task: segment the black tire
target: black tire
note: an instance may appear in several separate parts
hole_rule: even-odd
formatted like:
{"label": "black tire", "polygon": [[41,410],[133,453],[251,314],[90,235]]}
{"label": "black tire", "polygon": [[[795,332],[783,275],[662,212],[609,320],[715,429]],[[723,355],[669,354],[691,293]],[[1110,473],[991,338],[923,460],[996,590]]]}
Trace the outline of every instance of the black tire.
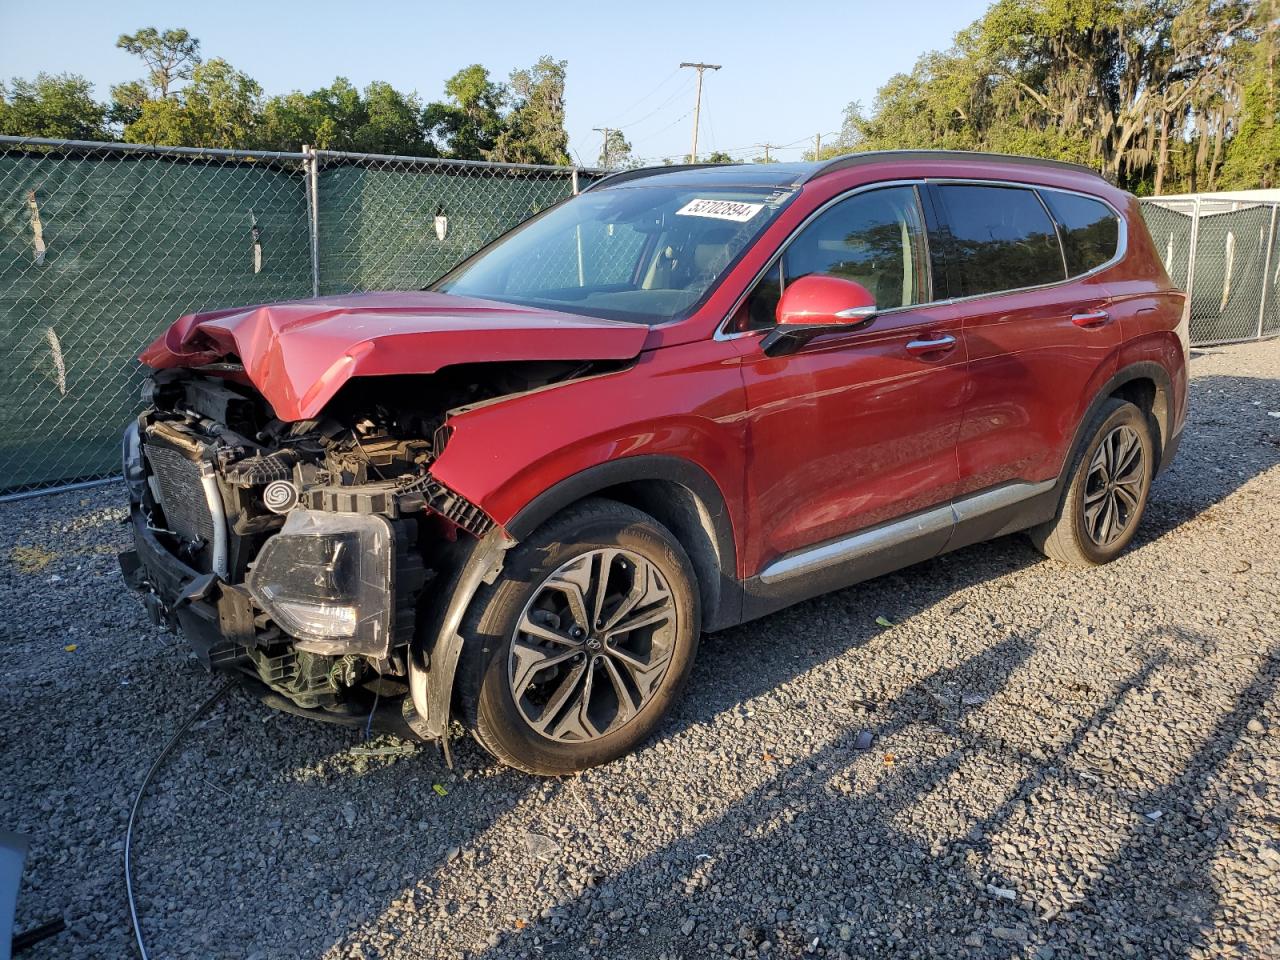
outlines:
{"label": "black tire", "polygon": [[[1111,398],[1095,413],[1086,432],[1089,440],[1071,463],[1068,485],[1056,515],[1053,519],[1027,532],[1033,543],[1046,556],[1072,566],[1089,567],[1108,563],[1120,555],[1133,539],[1148,500],[1156,455],[1149,419],[1138,406],[1118,398]],[[1099,513],[1095,504],[1112,496],[1100,482],[1101,473],[1095,473],[1095,460],[1106,455],[1100,452],[1104,442],[1118,443],[1114,438],[1128,439],[1128,431],[1136,438],[1141,459],[1140,468],[1132,468],[1120,476],[1134,476],[1136,485],[1118,484],[1109,479],[1110,488],[1120,487],[1125,495],[1114,494],[1116,523],[1124,522],[1116,534],[1108,527],[1099,536],[1098,523],[1105,525],[1105,502]]]}
{"label": "black tire", "polygon": [[[504,764],[538,775],[564,775],[609,762],[639,746],[663,720],[683,689],[693,662],[700,633],[700,611],[695,575],[683,548],[666,528],[645,513],[611,500],[589,499],[559,514],[508,553],[502,573],[491,587],[484,587],[468,611],[462,635],[466,638],[459,667],[460,716],[478,744]],[[583,646],[572,662],[522,673],[518,657],[539,640],[521,631],[520,647],[513,656],[518,627],[536,614],[553,620],[555,633],[569,633],[574,626],[562,629],[562,618],[531,604],[553,605],[558,593],[548,582],[563,583],[565,567],[585,564],[593,571],[606,562],[614,572],[604,574],[604,582],[625,587],[628,566],[634,578],[644,568],[646,581],[657,585],[659,600],[653,608],[641,604],[635,610],[660,609],[673,611],[669,620],[653,628],[652,639],[639,638],[653,664],[668,656],[659,680],[657,671],[641,674],[648,691],[641,694],[639,685],[630,688],[640,706],[622,704],[622,692],[614,684],[634,676],[614,654],[614,639],[598,639],[595,630],[579,642],[595,642],[594,652]],[[565,725],[587,728],[581,721],[589,715],[592,698],[617,703],[614,714],[600,735],[572,743],[536,730],[530,712],[551,713],[560,685],[579,669],[583,677],[605,677],[598,689],[589,685],[582,710],[549,729],[560,736],[574,735],[558,729]],[[525,691],[531,695],[517,697],[518,674],[532,678]],[[621,601],[608,599],[617,596],[606,589],[605,609],[621,610]],[[623,634],[623,644],[644,633],[647,627]],[[531,702],[547,690],[545,701],[537,707]],[[609,560],[611,548],[625,551]],[[649,571],[657,569],[659,577],[648,580]],[[563,649],[550,642],[545,650]],[[624,709],[635,714],[624,720]],[[594,592],[585,605],[594,605]]]}

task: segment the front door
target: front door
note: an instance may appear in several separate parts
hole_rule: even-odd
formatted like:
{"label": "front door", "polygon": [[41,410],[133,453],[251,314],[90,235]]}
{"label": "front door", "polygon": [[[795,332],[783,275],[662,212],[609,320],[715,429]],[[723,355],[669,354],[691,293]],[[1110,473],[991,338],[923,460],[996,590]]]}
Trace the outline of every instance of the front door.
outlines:
{"label": "front door", "polygon": [[[737,331],[768,329],[784,284],[811,273],[826,273],[857,281],[874,294],[880,313],[862,328],[823,335],[790,356],[766,357],[757,341],[746,348],[743,365],[747,406],[746,486],[752,527],[748,534],[747,569],[775,585],[764,592],[786,591],[790,598],[816,593],[867,574],[868,567],[847,562],[887,548],[908,563],[940,551],[951,531],[949,504],[957,483],[956,444],[964,401],[966,356],[959,320],[941,308],[931,308],[931,275],[925,222],[918,188],[910,185],[867,189],[833,203],[799,233],[733,319]],[[938,507],[916,530],[907,522],[888,540],[841,544],[842,538]],[[792,574],[814,574],[807,586],[781,584]]]}

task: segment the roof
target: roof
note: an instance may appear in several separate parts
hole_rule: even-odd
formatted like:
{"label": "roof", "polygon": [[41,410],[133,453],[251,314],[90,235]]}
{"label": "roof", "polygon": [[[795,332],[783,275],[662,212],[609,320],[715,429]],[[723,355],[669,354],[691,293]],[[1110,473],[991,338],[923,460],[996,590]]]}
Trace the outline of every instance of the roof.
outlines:
{"label": "roof", "polygon": [[649,167],[615,173],[593,183],[588,189],[610,188],[643,179],[654,185],[684,186],[693,185],[736,187],[754,186],[779,188],[800,186],[807,182],[836,171],[864,165],[897,162],[916,162],[924,160],[962,160],[1057,169],[1100,176],[1098,172],[1082,165],[1060,161],[1012,155],[940,150],[860,151],[820,162],[702,164]]}

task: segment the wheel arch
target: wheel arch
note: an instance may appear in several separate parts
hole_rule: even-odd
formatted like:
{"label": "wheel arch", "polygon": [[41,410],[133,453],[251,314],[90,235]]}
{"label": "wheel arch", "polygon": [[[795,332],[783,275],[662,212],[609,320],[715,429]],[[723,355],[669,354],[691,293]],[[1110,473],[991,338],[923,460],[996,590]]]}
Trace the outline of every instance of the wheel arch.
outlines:
{"label": "wheel arch", "polygon": [[561,480],[526,505],[505,525],[510,536],[521,541],[553,516],[587,497],[604,497],[635,507],[664,525],[682,545],[694,568],[703,614],[703,629],[710,631],[738,622],[741,593],[736,580],[737,554],[731,518],[719,486],[704,469],[688,460],[665,455],[646,455],[611,460],[586,469]]}
{"label": "wheel arch", "polygon": [[1171,378],[1163,366],[1153,361],[1139,361],[1125,367],[1112,376],[1086,412],[1080,428],[1089,420],[1101,402],[1114,396],[1132,402],[1146,413],[1154,428],[1156,453],[1156,472],[1165,466],[1165,452],[1168,448],[1171,430],[1175,421],[1174,396]]}
{"label": "wheel arch", "polygon": [[1151,361],[1136,361],[1114,372],[1096,392],[1080,417],[1055,487],[1048,500],[1055,511],[1059,508],[1068,488],[1071,475],[1080,456],[1090,439],[1086,431],[1100,407],[1110,399],[1117,398],[1128,400],[1143,409],[1152,425],[1156,450],[1156,471],[1163,467],[1163,455],[1168,446],[1170,426],[1175,422],[1174,397],[1171,379],[1166,369],[1158,363]]}

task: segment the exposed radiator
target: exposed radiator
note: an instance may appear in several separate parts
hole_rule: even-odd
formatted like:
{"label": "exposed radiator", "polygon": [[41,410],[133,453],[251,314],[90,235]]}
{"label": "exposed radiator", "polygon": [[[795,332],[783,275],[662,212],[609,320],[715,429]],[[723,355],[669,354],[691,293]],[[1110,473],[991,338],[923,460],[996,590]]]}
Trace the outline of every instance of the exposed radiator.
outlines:
{"label": "exposed radiator", "polygon": [[214,538],[214,523],[202,486],[198,465],[176,450],[147,442],[144,446],[144,452],[155,481],[154,490],[157,494],[168,528],[188,539],[211,543]]}

